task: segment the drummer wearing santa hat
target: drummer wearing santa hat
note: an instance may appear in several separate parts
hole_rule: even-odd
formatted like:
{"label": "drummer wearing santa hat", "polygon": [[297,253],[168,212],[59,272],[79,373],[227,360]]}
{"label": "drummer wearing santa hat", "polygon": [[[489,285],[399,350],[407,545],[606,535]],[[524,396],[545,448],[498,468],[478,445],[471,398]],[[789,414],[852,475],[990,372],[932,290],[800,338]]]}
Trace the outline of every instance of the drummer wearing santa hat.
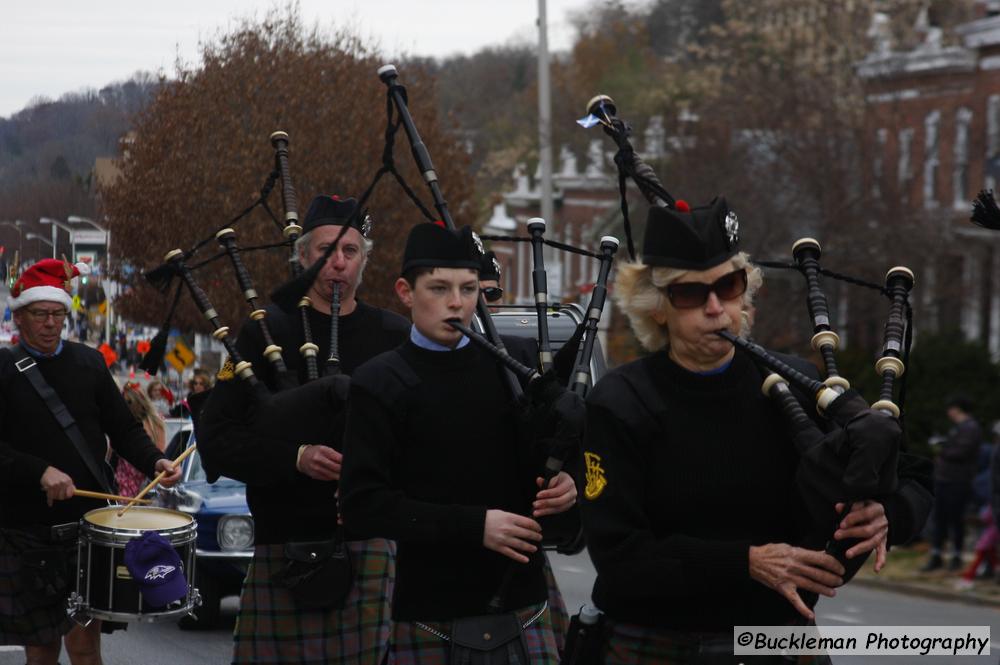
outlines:
{"label": "drummer wearing santa hat", "polygon": [[100,663],[101,622],[95,619],[86,628],[67,620],[66,599],[75,581],[68,552],[75,551],[75,537],[60,541],[61,525],[77,523],[85,512],[106,504],[74,495],[77,489],[111,492],[113,477],[106,469],[107,440],[120,456],[150,476],[168,470],[162,484],[170,486],[180,478],[180,470],[169,471],[170,463],[147,436],[141,424],[131,414],[99,352],[83,344],[62,340],[62,326],[71,306],[72,279],[89,271],[86,265],[46,258],[27,269],[12,287],[8,303],[19,333],[19,343],[0,351],[0,644],[24,645],[28,663],[57,664],[63,638],[72,664]]}

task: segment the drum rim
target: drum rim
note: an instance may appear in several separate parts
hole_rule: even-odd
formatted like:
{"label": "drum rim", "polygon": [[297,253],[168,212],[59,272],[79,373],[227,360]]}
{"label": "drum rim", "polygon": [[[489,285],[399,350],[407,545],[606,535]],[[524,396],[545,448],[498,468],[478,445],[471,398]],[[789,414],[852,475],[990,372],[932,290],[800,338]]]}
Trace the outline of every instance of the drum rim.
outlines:
{"label": "drum rim", "polygon": [[[179,526],[169,528],[179,528],[196,521],[195,516],[189,513],[160,506],[134,506],[129,510],[135,514],[150,513],[166,513],[172,515],[181,516],[187,519],[187,523]],[[120,510],[122,506],[104,506],[104,507],[92,509],[88,511],[82,516],[81,521],[106,528],[117,528],[98,524],[89,520],[88,516],[99,513],[105,513]],[[148,531],[154,529],[140,529],[140,531]],[[130,530],[128,529],[118,529],[121,530]]]}
{"label": "drum rim", "polygon": [[94,513],[118,510],[117,506],[109,506],[91,510],[84,514],[80,521],[80,540],[88,542],[117,547],[123,547],[130,541],[141,536],[147,532],[154,531],[165,538],[173,545],[187,545],[197,540],[197,521],[193,515],[184,512],[156,506],[139,506],[131,509],[144,512],[152,510],[186,517],[189,522],[177,526],[164,528],[125,528],[103,525],[90,521],[87,517]]}

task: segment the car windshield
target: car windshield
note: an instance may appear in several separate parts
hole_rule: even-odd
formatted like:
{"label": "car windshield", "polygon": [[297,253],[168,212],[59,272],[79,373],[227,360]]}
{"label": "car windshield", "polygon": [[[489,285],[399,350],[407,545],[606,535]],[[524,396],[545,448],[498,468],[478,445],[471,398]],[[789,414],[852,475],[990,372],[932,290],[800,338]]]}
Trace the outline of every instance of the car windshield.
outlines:
{"label": "car windshield", "polygon": [[202,465],[198,451],[195,451],[190,458],[190,467],[187,482],[195,482],[199,481],[203,482],[207,482],[207,475]]}

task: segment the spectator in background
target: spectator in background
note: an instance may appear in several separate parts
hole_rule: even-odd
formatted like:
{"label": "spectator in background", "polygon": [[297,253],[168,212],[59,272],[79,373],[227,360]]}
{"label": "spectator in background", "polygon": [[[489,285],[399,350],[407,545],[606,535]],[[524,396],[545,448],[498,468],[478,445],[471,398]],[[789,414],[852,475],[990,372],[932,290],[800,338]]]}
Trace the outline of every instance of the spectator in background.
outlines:
{"label": "spectator in background", "polygon": [[[990,507],[994,525],[1000,532],[1000,421],[994,421],[991,430],[992,439],[994,443],[990,460]],[[1000,544],[1000,533],[998,533],[998,544]],[[998,582],[1000,582],[1000,576],[998,576]]]}
{"label": "spectator in background", "polygon": [[[123,396],[133,416],[143,425],[143,429],[162,453],[166,447],[166,431],[164,422],[147,396],[137,384],[128,383],[123,390]],[[119,456],[115,469],[115,477],[122,495],[131,497],[136,495],[145,484],[146,477],[144,473]]]}
{"label": "spectator in background", "polygon": [[188,382],[188,393],[187,397],[174,405],[170,412],[171,416],[191,418],[191,406],[188,401],[192,396],[207,392],[213,387],[212,376],[208,371],[202,368],[194,368],[193,375]]}
{"label": "spectator in background", "polygon": [[165,418],[170,416],[170,412],[174,401],[172,393],[157,379],[153,379],[146,385],[146,394],[160,416]]}
{"label": "spectator in background", "polygon": [[961,556],[964,543],[964,519],[965,509],[972,494],[972,485],[976,472],[982,433],[981,426],[972,415],[971,401],[963,396],[954,396],[948,400],[946,414],[953,425],[941,447],[935,462],[935,498],[933,510],[934,527],[933,531],[931,556],[921,570],[927,572],[943,568],[942,549],[950,532],[953,548],[948,568],[957,572],[962,566]]}

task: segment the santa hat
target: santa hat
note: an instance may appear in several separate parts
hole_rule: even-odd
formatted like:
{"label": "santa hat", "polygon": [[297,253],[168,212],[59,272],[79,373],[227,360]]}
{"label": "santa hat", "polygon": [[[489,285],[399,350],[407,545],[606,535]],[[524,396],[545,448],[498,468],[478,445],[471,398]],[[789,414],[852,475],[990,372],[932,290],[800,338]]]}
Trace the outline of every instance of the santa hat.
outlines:
{"label": "santa hat", "polygon": [[72,307],[71,290],[71,281],[74,277],[89,274],[91,268],[82,262],[72,266],[66,260],[51,259],[43,259],[23,272],[12,288],[8,304],[12,312],[34,302],[47,301],[62,303],[68,309]]}

